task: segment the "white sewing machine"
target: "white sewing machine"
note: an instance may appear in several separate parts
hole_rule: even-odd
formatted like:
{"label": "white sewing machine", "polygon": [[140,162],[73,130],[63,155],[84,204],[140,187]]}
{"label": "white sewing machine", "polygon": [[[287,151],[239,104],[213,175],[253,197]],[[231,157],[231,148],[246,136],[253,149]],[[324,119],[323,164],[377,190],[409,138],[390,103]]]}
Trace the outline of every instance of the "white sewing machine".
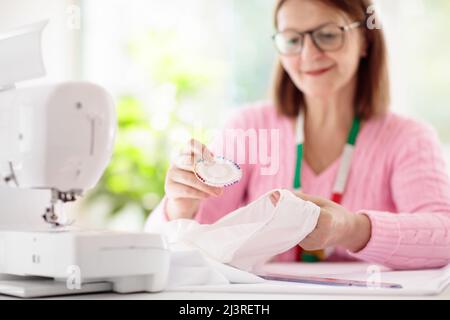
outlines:
{"label": "white sewing machine", "polygon": [[[155,234],[80,230],[60,218],[57,210],[63,203],[74,201],[85,191],[96,185],[109,161],[113,150],[116,122],[113,102],[107,92],[97,85],[81,82],[69,82],[52,85],[15,89],[16,82],[41,76],[45,73],[42,61],[40,44],[42,31],[47,22],[41,22],[0,35],[0,183],[24,191],[25,197],[27,189],[48,189],[52,193],[45,211],[32,213],[41,216],[45,222],[43,227],[24,227],[28,221],[23,221],[21,227],[0,225],[0,293],[22,297],[33,297],[106,291],[125,293],[145,291],[150,292],[163,290],[168,277],[169,253],[164,239]],[[14,212],[6,212],[0,200],[0,215],[14,215]]]}

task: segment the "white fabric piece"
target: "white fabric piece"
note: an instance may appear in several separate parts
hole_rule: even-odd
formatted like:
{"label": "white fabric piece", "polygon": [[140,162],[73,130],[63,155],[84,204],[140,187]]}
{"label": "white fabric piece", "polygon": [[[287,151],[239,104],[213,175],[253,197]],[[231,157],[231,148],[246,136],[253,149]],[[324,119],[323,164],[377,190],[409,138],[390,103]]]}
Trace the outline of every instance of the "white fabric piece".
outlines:
{"label": "white fabric piece", "polygon": [[[280,189],[271,191],[248,205],[236,210],[210,225],[200,224],[196,220],[179,219],[166,223],[159,232],[167,237],[172,254],[169,287],[189,285],[236,283],[256,283],[264,280],[246,271],[254,270],[278,254],[286,251],[298,244],[315,228],[320,212],[320,208],[312,202],[302,200],[289,191]],[[280,192],[280,197],[275,207],[272,203],[269,196],[275,192]]]}

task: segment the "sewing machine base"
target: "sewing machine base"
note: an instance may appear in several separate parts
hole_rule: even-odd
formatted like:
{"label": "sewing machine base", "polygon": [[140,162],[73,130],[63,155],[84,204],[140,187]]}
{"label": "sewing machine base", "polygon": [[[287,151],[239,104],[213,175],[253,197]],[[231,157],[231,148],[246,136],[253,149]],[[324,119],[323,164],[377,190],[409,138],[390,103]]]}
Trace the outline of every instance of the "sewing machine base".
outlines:
{"label": "sewing machine base", "polygon": [[108,282],[98,282],[82,284],[79,288],[75,288],[69,289],[65,282],[59,281],[49,278],[22,277],[22,279],[6,280],[0,281],[0,294],[5,295],[22,298],[35,298],[57,296],[83,294],[87,294],[107,292],[113,292],[113,284]]}
{"label": "sewing machine base", "polygon": [[0,294],[4,294],[22,297],[35,297],[112,291],[120,293],[145,292],[155,292],[164,290],[168,277],[170,253],[164,240],[160,235],[147,233],[127,233],[65,229],[30,231],[0,230]]}

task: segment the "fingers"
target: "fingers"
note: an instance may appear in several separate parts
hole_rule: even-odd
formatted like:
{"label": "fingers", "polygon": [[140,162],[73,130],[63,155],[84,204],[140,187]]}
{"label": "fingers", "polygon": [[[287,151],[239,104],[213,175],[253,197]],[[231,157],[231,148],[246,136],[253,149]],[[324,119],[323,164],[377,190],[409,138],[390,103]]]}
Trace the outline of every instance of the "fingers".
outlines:
{"label": "fingers", "polygon": [[301,243],[300,241],[299,246],[304,249],[309,251],[320,250],[322,249],[322,246],[317,243],[319,242],[310,239],[306,239],[306,237]]}
{"label": "fingers", "polygon": [[198,209],[200,201],[213,196],[220,196],[223,192],[223,188],[218,188],[209,186],[200,181],[194,174],[194,166],[197,161],[201,159],[212,160],[214,156],[206,147],[206,146],[195,140],[191,139],[188,144],[183,150],[168,170],[165,182],[165,193],[169,200],[168,207],[173,216],[178,217],[191,217]]}
{"label": "fingers", "polygon": [[187,171],[193,172],[195,163],[198,161],[199,157],[197,156],[193,153],[189,154],[182,154],[175,160],[174,165],[178,168]]}
{"label": "fingers", "polygon": [[280,198],[280,193],[277,191],[276,191],[272,193],[269,198],[270,198],[271,201],[274,206],[276,206]]}
{"label": "fingers", "polygon": [[194,139],[191,139],[189,142],[189,147],[190,147],[189,151],[194,153],[200,155],[202,159],[209,160],[213,160],[214,156],[213,154],[205,145],[198,141]]}
{"label": "fingers", "polygon": [[199,190],[212,196],[219,196],[222,192],[223,188],[209,186],[198,180],[196,176],[192,172],[178,169],[171,171],[171,172],[169,177],[172,181],[186,185]]}
{"label": "fingers", "polygon": [[329,245],[332,240],[332,236],[335,232],[333,228],[333,218],[331,214],[326,210],[322,209],[318,220],[316,226],[313,231],[306,236],[299,244],[303,248],[307,250],[316,250],[325,248]]}
{"label": "fingers", "polygon": [[194,167],[195,163],[201,159],[208,161],[213,161],[214,157],[213,153],[203,144],[195,139],[191,139],[185,147],[181,150],[180,154],[175,161],[175,165],[180,168],[185,170],[192,171]]}
{"label": "fingers", "polygon": [[180,154],[183,155],[194,155],[200,159],[203,159],[207,161],[211,161],[215,158],[214,157],[213,153],[207,148],[207,146],[198,141],[194,139],[190,139],[186,146],[181,150]]}
{"label": "fingers", "polygon": [[299,246],[306,250],[318,250],[322,249],[326,246],[326,242],[325,235],[320,231],[316,229],[315,229],[306,237],[299,243]]}
{"label": "fingers", "polygon": [[180,155],[169,169],[166,178],[166,183],[165,187],[168,197],[174,199],[180,198],[203,199],[212,196],[220,196],[223,192],[223,188],[209,186],[198,179],[193,172],[195,163],[200,159],[213,159],[213,154],[206,147],[206,146],[194,139],[191,139]]}

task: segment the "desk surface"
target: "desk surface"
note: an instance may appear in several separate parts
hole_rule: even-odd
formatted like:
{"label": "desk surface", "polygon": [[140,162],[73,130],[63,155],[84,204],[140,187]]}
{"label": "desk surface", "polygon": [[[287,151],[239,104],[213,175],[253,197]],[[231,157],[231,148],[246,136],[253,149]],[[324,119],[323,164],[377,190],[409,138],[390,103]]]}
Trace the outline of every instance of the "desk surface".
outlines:
{"label": "desk surface", "polygon": [[379,295],[367,295],[363,296],[359,295],[350,295],[302,294],[262,293],[238,293],[216,292],[194,292],[190,291],[168,292],[152,293],[130,294],[117,294],[113,293],[95,294],[66,297],[59,297],[59,299],[88,299],[111,300],[384,300],[388,299],[391,300],[402,299],[409,300],[413,299],[434,300],[450,300],[450,286],[442,294],[435,296],[401,296]]}
{"label": "desk surface", "polygon": [[[439,270],[390,272],[385,268],[380,267],[381,277],[381,282],[390,282],[394,280],[401,283],[407,283],[412,290],[406,295],[389,294],[384,291],[373,294],[369,291],[361,294],[350,289],[341,289],[333,287],[312,285],[304,286],[305,291],[300,287],[290,285],[289,287],[275,286],[270,287],[264,284],[244,285],[243,284],[205,288],[206,287],[190,288],[182,290],[153,293],[125,294],[107,293],[69,296],[50,298],[54,299],[114,299],[161,300],[281,300],[310,299],[436,299],[450,300],[450,285],[438,295],[415,294],[414,287],[422,287],[422,283],[431,283],[428,278],[436,278]],[[360,280],[366,278],[369,273],[373,271],[374,266],[363,263],[321,263],[317,264],[291,263],[278,264],[268,264],[264,269],[268,271],[286,274],[294,274],[335,277]],[[0,300],[13,298],[0,295]],[[250,286],[261,286],[262,290]]]}

